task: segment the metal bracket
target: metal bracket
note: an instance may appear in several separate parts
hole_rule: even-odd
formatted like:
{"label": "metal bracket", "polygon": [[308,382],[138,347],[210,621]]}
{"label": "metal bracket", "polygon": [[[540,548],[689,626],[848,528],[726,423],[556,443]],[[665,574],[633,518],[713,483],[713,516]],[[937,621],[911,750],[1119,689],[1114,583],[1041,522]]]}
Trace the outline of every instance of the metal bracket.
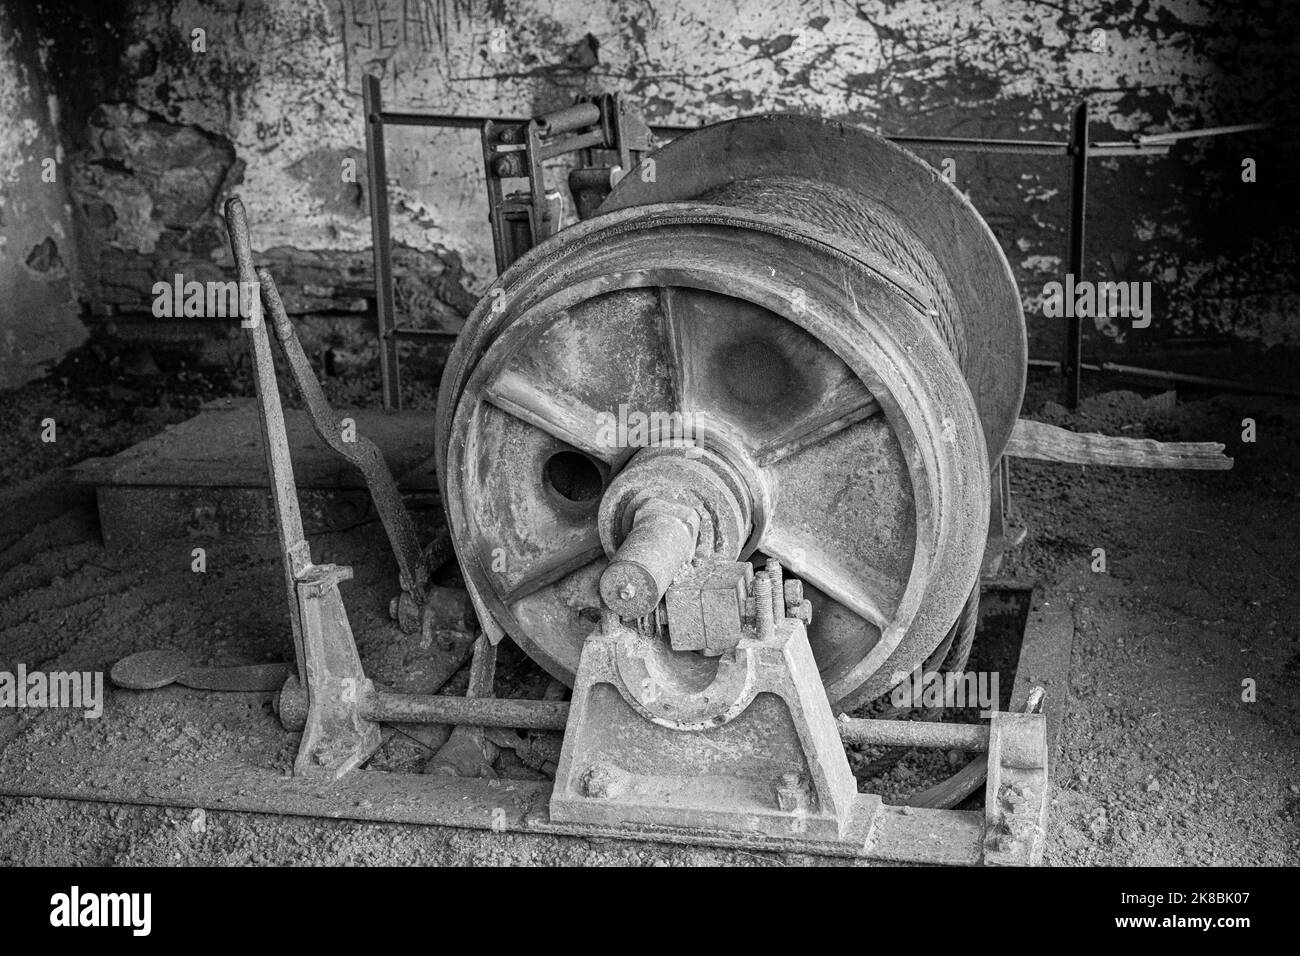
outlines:
{"label": "metal bracket", "polygon": [[640,634],[608,611],[583,648],[550,807],[552,821],[607,826],[633,825],[737,832],[865,845],[880,798],[859,794],[801,620],[774,615],[773,587],[765,571],[754,576],[755,627],[712,664],[701,656],[674,654],[663,641]]}
{"label": "metal bracket", "polygon": [[[639,113],[626,105],[618,93],[579,97],[572,106],[525,121],[485,120],[482,126],[482,142],[489,201],[489,214],[498,274],[504,273],[518,258],[561,228],[559,193],[547,194],[542,162],[573,152],[581,152],[580,165],[570,174],[569,185],[581,219],[592,214],[622,175],[631,169],[650,148],[650,131]],[[616,166],[597,166],[595,150],[617,152]],[[524,180],[523,189],[506,193],[504,180]]]}
{"label": "metal bracket", "polygon": [[1041,863],[1045,843],[1048,785],[1048,770],[1045,715],[1038,713],[1011,713],[999,712],[992,715],[990,731],[986,793],[983,862],[987,865],[1037,865]]}
{"label": "metal bracket", "polygon": [[[360,765],[380,744],[378,724],[361,719],[355,704],[368,690],[337,584],[351,577],[351,568],[313,564],[303,529],[283,415],[266,326],[260,309],[246,320],[254,359],[254,376],[284,570],[289,592],[298,683],[307,690],[305,728],[294,770],[299,774],[339,776]],[[241,282],[257,283],[243,203],[233,197],[225,206],[232,246]]]}
{"label": "metal bracket", "polygon": [[304,776],[322,775],[337,778],[362,765],[378,748],[381,741],[379,724],[362,717],[358,703],[371,692],[371,683],[363,672],[338,585],[352,577],[352,568],[333,565],[310,565],[297,579],[297,596],[304,637],[304,663],[307,676],[307,713],[301,742],[295,762],[295,773]]}
{"label": "metal bracket", "polygon": [[374,443],[360,434],[345,435],[314,373],[286,311],[273,278],[266,269],[257,269],[256,273],[263,299],[298,390],[306,405],[312,426],[329,448],[360,471],[385,530],[398,565],[401,590],[418,606],[423,606],[431,569],[426,566],[412,519],[403,502],[395,480],[382,454]]}

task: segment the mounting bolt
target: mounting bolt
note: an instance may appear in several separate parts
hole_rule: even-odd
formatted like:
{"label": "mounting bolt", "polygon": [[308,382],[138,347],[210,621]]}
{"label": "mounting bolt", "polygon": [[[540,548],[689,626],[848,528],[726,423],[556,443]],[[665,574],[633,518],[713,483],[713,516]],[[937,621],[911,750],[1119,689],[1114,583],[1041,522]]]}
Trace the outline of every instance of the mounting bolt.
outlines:
{"label": "mounting bolt", "polygon": [[766,571],[771,582],[774,619],[779,620],[787,615],[784,598],[783,571],[780,561],[774,558],[768,558],[766,562]]}
{"label": "mounting bolt", "polygon": [[800,784],[799,775],[793,772],[783,772],[775,791],[776,800],[778,808],[785,812],[795,812],[804,806],[806,796]]}
{"label": "mounting bolt", "polygon": [[618,595],[621,600],[628,601],[632,600],[637,595],[637,588],[631,583],[624,583],[618,591]]}
{"label": "mounting bolt", "polygon": [[627,774],[619,768],[608,764],[594,764],[580,777],[580,783],[583,794],[588,797],[600,799],[616,797],[625,787],[627,782]]}
{"label": "mounting bolt", "polygon": [[760,571],[755,573],[753,580],[753,594],[755,609],[756,635],[759,640],[770,641],[774,639],[773,592],[771,580],[766,572]]}
{"label": "mounting bolt", "polygon": [[522,167],[517,154],[513,153],[497,158],[493,165],[493,169],[499,178],[508,178],[523,176]]}

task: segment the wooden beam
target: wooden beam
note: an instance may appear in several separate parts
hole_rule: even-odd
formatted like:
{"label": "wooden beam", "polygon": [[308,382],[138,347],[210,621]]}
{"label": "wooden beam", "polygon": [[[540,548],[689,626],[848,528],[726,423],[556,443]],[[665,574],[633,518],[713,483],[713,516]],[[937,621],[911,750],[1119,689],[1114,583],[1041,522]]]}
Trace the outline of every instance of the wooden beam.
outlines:
{"label": "wooden beam", "polygon": [[1159,442],[1154,440],[1116,437],[1092,433],[1079,433],[1041,422],[1018,419],[1004,453],[1012,457],[1065,463],[1127,467],[1208,470],[1227,470],[1233,467],[1233,459],[1223,454],[1224,445],[1216,442]]}

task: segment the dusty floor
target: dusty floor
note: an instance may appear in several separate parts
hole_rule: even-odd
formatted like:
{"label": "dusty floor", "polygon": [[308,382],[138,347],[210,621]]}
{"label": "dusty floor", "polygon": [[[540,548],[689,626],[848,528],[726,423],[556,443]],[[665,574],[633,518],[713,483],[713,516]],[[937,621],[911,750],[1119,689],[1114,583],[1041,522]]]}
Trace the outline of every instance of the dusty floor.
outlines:
{"label": "dusty floor", "polygon": [[[1072,608],[1076,627],[1069,706],[1054,777],[1047,857],[1052,864],[1294,864],[1300,861],[1300,646],[1295,582],[1300,516],[1300,406],[1279,400],[1226,396],[1186,402],[1168,412],[1130,392],[1095,394],[1075,416],[1046,402],[1045,380],[1032,387],[1026,410],[1074,428],[1165,439],[1221,440],[1238,462],[1233,472],[1145,472],[1017,463],[1013,477],[1016,508],[1030,536],[1005,564],[1002,576],[1038,581]],[[101,669],[135,649],[178,646],[213,664],[284,658],[282,591],[263,543],[212,545],[205,575],[190,571],[190,542],[163,542],[144,554],[108,553],[99,542],[93,497],[68,487],[59,469],[89,455],[112,453],[187,416],[205,399],[244,387],[236,374],[177,367],[157,356],[89,354],[79,375],[65,369],[41,383],[1,395],[0,590],[0,669]],[[689,863],[782,864],[806,858],[422,827],[28,798],[0,798],[0,863],[186,864]],[[96,749],[139,738],[141,760],[199,772],[215,753],[235,751],[266,766],[287,767],[295,741],[279,729],[265,695],[222,696],[173,688],[150,694],[118,693],[111,719],[88,721],[55,712],[0,712],[0,775],[69,752],[91,785],[112,790],[129,770],[96,761]],[[314,540],[315,558],[355,565],[359,579],[343,590],[368,666],[377,678],[415,690],[439,682],[446,649],[415,647],[387,623],[384,604],[394,576],[377,525]],[[387,766],[413,770],[427,758],[426,742],[395,735],[380,758]],[[503,679],[538,696],[546,681],[520,654],[503,658]],[[891,769],[878,783],[888,793],[907,793],[934,766],[915,760]],[[39,442],[40,420],[48,416],[62,423],[58,443]],[[1255,418],[1258,440],[1242,444],[1241,420]],[[1107,572],[1093,572],[1094,548],[1105,548]],[[1254,681],[1256,700],[1242,700],[1245,680]],[[518,763],[511,773],[538,772]]]}

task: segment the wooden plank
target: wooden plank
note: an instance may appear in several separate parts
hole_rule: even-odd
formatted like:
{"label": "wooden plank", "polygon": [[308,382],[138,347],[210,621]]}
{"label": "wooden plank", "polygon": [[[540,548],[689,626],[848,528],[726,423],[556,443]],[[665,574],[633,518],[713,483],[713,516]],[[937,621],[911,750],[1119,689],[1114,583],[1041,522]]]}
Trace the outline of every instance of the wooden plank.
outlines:
{"label": "wooden plank", "polygon": [[1004,453],[1012,457],[1064,463],[1129,467],[1206,470],[1227,470],[1232,468],[1233,459],[1223,454],[1224,445],[1216,442],[1161,442],[1150,439],[1125,438],[1091,433],[1079,433],[1041,422],[1018,419]]}
{"label": "wooden plank", "polygon": [[1034,687],[1042,687],[1044,691],[1042,710],[1046,717],[1049,768],[1053,764],[1060,733],[1068,709],[1070,664],[1074,637],[1074,622],[1072,613],[1061,599],[1038,596],[1033,602],[1026,619],[1010,706],[1011,711],[1020,712]]}
{"label": "wooden plank", "polygon": [[[207,405],[198,415],[112,457],[85,461],[71,470],[75,480],[99,486],[208,487],[269,488],[256,407],[250,399],[228,399]],[[339,419],[352,418],[358,433],[375,442],[403,490],[436,491],[434,468],[434,414],[428,411],[385,412],[378,409],[346,409],[337,411]],[[327,447],[312,428],[305,410],[285,409],[285,423],[292,454],[295,477],[300,489],[365,488],[361,473]]]}

